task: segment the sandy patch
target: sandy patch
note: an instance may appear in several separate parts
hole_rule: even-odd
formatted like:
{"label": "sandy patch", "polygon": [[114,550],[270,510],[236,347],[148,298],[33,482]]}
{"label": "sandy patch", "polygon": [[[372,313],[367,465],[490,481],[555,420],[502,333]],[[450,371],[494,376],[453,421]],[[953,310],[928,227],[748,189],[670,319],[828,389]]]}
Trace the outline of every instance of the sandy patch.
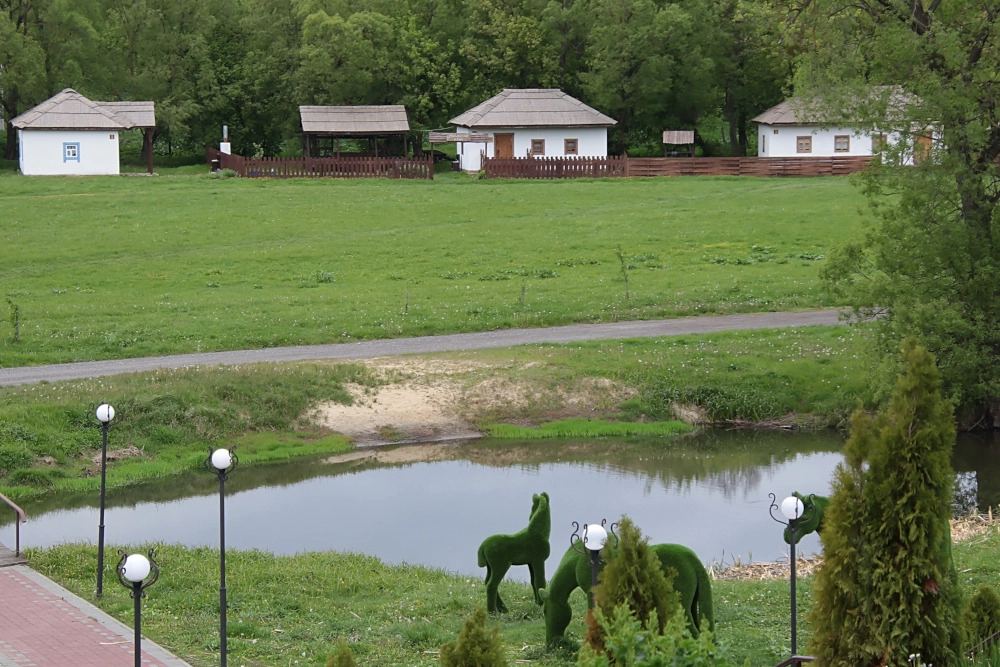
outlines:
{"label": "sandy patch", "polygon": [[495,366],[476,362],[394,357],[362,361],[386,383],[377,388],[358,385],[347,387],[353,398],[353,405],[327,403],[319,405],[315,417],[320,426],[351,437],[357,445],[436,441],[450,439],[480,437],[475,425],[504,418],[520,424],[530,424],[576,416],[599,417],[615,411],[621,402],[634,395],[635,391],[606,379],[580,378],[574,387],[546,386],[520,381],[516,377],[525,367]]}

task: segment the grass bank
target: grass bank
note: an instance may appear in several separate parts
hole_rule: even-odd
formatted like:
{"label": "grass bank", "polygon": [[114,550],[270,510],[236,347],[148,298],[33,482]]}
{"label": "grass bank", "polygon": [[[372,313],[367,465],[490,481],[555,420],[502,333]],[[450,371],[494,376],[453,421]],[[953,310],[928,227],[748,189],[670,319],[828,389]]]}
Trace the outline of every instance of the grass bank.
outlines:
{"label": "grass bank", "polygon": [[[248,666],[322,665],[338,639],[349,642],[360,665],[436,665],[439,644],[457,637],[464,618],[486,602],[482,580],[414,566],[388,566],[369,556],[335,553],[308,553],[286,558],[254,551],[227,553],[228,634],[229,662]],[[157,558],[163,573],[143,604],[143,633],[197,667],[208,667],[218,662],[218,551],[157,545]],[[743,581],[718,580],[713,583],[718,640],[729,647],[735,665],[747,661],[751,667],[773,665],[788,655],[790,643],[788,619],[789,589],[787,580]],[[505,581],[500,591],[511,612],[497,619],[509,659],[552,667],[574,664],[569,651],[547,651],[544,646],[544,621],[527,585]],[[101,601],[94,600],[94,546],[67,545],[45,550],[29,550],[28,557],[35,568],[129,625],[133,605],[124,587],[109,587]],[[970,594],[982,583],[994,584],[1000,575],[995,553],[1000,547],[1000,535],[995,530],[953,547],[963,592]],[[799,643],[805,648],[809,635],[807,611],[811,601],[811,578],[799,579],[798,598],[800,605]],[[571,597],[575,616],[566,635],[578,643],[582,637],[586,598],[578,589]],[[147,549],[145,544],[125,550]]]}
{"label": "grass bank", "polygon": [[212,179],[198,176],[49,178],[0,175],[0,365],[11,366],[344,341],[681,315],[803,309],[835,305],[817,278],[823,257],[862,226],[863,196],[844,178],[774,179],[740,178],[619,179],[524,182],[451,178],[432,181]]}
{"label": "grass bank", "polygon": [[[16,500],[58,491],[97,491],[101,438],[91,408],[106,400],[118,411],[109,436],[109,450],[132,448],[138,455],[110,462],[108,486],[123,486],[201,466],[208,448],[237,445],[242,465],[349,450],[350,440],[321,425],[313,409],[324,402],[351,403],[347,385],[372,389],[390,381],[409,381],[406,376],[379,375],[366,365],[329,362],[196,368],[0,389],[0,492]],[[708,335],[593,342],[569,345],[546,344],[421,357],[421,365],[445,364],[465,369],[449,378],[459,392],[475,392],[489,382],[514,388],[461,408],[464,419],[485,429],[490,424],[538,425],[569,417],[601,418],[611,422],[667,422],[682,414],[697,414],[705,421],[779,421],[790,425],[837,426],[865,395],[859,337],[854,327],[810,327],[797,329],[728,332]],[[603,425],[576,421],[577,435],[594,434]],[[584,387],[589,391],[589,403],[573,405],[568,398]]]}

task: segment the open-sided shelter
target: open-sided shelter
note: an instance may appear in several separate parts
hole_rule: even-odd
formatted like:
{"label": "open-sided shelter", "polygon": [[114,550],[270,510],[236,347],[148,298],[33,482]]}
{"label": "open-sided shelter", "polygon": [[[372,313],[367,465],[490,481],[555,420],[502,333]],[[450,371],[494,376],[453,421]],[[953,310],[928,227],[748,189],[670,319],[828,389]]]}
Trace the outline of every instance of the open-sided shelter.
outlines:
{"label": "open-sided shelter", "polygon": [[[367,140],[369,149],[366,153],[376,157],[393,153],[407,155],[407,136],[410,129],[406,108],[401,105],[317,106],[299,106],[303,139],[304,155],[312,157],[324,157],[342,154],[340,140],[345,138]],[[380,138],[382,142],[381,150],[379,144]]]}
{"label": "open-sided shelter", "polygon": [[458,133],[481,132],[489,133],[494,139],[491,143],[463,142],[459,144],[458,156],[461,170],[471,172],[482,169],[482,157],[497,158],[528,157],[607,157],[607,129],[618,122],[558,89],[505,89],[500,93],[451,120]]}
{"label": "open-sided shelter", "polygon": [[74,90],[68,88],[13,119],[10,124],[18,130],[20,171],[26,175],[104,175],[119,174],[119,136],[122,131],[136,128],[145,129],[144,149],[148,167],[152,172],[152,131],[155,126],[154,102],[99,102],[90,100]]}

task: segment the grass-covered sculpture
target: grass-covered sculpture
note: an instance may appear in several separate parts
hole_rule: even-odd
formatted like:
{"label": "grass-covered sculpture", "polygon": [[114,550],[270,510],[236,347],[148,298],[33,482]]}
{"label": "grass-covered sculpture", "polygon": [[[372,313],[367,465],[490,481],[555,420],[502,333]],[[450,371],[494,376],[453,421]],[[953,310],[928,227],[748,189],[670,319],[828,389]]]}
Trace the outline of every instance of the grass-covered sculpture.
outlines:
{"label": "grass-covered sculpture", "polygon": [[[794,491],[793,496],[802,501],[804,509],[801,515],[806,520],[796,523],[796,545],[806,535],[814,532],[818,534],[822,533],[824,514],[829,502],[827,497],[814,494],[806,496]],[[787,544],[791,544],[791,530],[787,526],[784,531],[784,540]]]}
{"label": "grass-covered sculpture", "polygon": [[498,612],[505,613],[507,608],[500,596],[498,590],[499,584],[512,565],[528,565],[536,605],[542,605],[542,600],[538,592],[546,586],[545,571],[545,562],[550,553],[550,545],[551,519],[548,493],[534,494],[528,526],[517,533],[510,535],[503,534],[493,535],[485,539],[478,549],[478,566],[487,568],[485,583],[487,594],[487,610],[492,613]]}
{"label": "grass-covered sculpture", "polygon": [[[714,629],[714,619],[711,584],[707,571],[695,553],[687,547],[677,544],[657,544],[651,546],[663,569],[672,568],[677,572],[672,584],[679,595],[682,609],[692,636],[698,637],[702,619],[708,620],[710,629]],[[571,546],[564,555],[548,586],[540,591],[543,602],[543,614],[546,626],[546,643],[550,644],[555,640],[563,636],[572,618],[569,596],[579,586],[585,593],[590,593],[592,572],[588,557]]]}

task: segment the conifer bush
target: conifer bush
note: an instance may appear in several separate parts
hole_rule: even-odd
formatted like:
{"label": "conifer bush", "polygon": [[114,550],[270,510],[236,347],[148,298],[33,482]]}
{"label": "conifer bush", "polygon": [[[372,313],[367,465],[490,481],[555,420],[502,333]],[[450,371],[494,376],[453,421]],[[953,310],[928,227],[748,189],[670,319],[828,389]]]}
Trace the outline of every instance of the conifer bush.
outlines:
{"label": "conifer bush", "polygon": [[820,665],[850,666],[867,665],[908,666],[912,655],[924,664],[942,667],[959,663],[961,643],[960,619],[961,601],[951,554],[950,517],[953,476],[949,457],[956,438],[952,404],[941,396],[941,379],[932,355],[910,338],[900,348],[903,368],[887,408],[874,418],[858,410],[852,418],[851,435],[844,448],[844,461],[837,467],[822,536],[824,562],[815,575],[810,623],[813,635],[808,649]]}
{"label": "conifer bush", "polygon": [[337,644],[336,651],[328,656],[326,663],[326,667],[356,667],[356,663],[353,656],[353,652],[347,642],[342,639]]}
{"label": "conifer bush", "polygon": [[994,588],[986,584],[982,584],[968,600],[963,610],[962,617],[962,625],[966,635],[966,648],[971,649],[976,647],[979,643],[1000,631],[1000,597]]}
{"label": "conifer bush", "polygon": [[485,607],[479,607],[472,615],[466,619],[457,641],[443,644],[440,650],[440,664],[444,667],[507,667],[508,663],[504,650],[498,626],[486,627],[487,613]]}
{"label": "conifer bush", "polygon": [[[594,591],[595,607],[601,611],[606,618],[611,618],[616,608],[624,605],[635,617],[641,627],[657,634],[662,634],[666,622],[675,616],[680,616],[680,599],[671,582],[677,571],[664,572],[658,558],[639,528],[625,515],[618,524],[619,545],[617,549],[607,548],[601,553],[607,561],[601,572],[598,585]],[[595,622],[594,615],[589,615],[585,643],[599,652],[604,646],[602,624]]]}

